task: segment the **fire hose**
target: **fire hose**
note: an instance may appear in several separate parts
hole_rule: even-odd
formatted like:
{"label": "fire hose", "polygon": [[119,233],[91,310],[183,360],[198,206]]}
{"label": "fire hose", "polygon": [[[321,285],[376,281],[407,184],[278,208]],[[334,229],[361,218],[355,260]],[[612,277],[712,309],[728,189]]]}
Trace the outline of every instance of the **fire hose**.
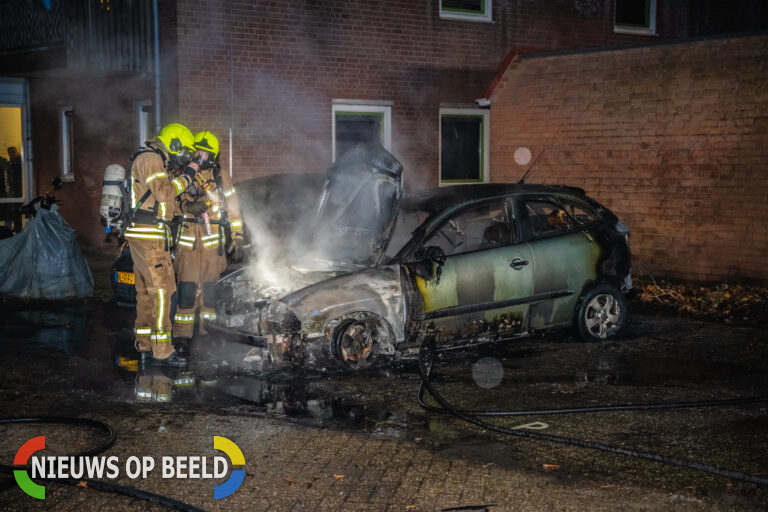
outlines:
{"label": "fire hose", "polygon": [[[436,390],[430,379],[431,372],[436,356],[436,346],[434,338],[425,337],[419,345],[418,365],[422,380],[419,387],[418,396],[419,405],[430,412],[448,413],[464,421],[490,431],[530,439],[586,448],[664,463],[677,466],[715,474],[750,483],[768,486],[768,479],[732,470],[723,469],[696,461],[687,460],[646,451],[634,450],[592,441],[519,429],[515,429],[490,423],[480,418],[487,417],[506,417],[532,415],[565,414],[606,412],[638,410],[676,409],[685,408],[736,405],[768,401],[768,396],[761,396],[711,401],[644,404],[627,404],[592,407],[540,410],[493,411],[466,410],[455,407]],[[425,390],[441,407],[430,406],[423,399]]]}

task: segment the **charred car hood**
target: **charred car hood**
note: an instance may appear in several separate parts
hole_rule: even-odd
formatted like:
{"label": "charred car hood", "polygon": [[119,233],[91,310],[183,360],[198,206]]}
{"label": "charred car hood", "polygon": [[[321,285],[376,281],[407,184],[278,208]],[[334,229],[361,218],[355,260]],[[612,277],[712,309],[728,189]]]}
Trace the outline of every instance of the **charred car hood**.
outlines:
{"label": "charred car hood", "polygon": [[399,266],[392,265],[378,268],[372,268],[331,278],[303,288],[282,297],[279,301],[288,307],[301,322],[323,322],[338,317],[347,312],[357,310],[372,311],[389,320],[392,325],[399,327],[402,323],[403,309],[402,292]]}
{"label": "charred car hood", "polygon": [[372,267],[379,263],[388,244],[397,218],[402,191],[402,165],[381,145],[359,145],[343,155],[328,171],[315,219],[311,246],[292,262],[293,267],[306,271],[349,271]]}

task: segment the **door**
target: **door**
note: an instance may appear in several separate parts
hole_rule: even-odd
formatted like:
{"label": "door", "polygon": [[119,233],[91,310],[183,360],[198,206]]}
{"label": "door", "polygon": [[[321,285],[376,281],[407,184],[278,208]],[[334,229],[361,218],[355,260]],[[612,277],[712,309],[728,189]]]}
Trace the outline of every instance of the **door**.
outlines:
{"label": "door", "polygon": [[429,279],[416,276],[416,281],[421,296],[423,325],[435,324],[440,341],[459,341],[470,338],[511,334],[524,330],[528,311],[528,302],[533,286],[532,248],[526,243],[516,243],[517,236],[510,203],[505,198],[481,204],[458,212],[444,222],[427,237],[423,246],[439,246],[447,256],[439,274]]}
{"label": "door", "polygon": [[583,229],[581,223],[565,210],[558,199],[545,197],[523,198],[522,209],[530,227],[534,279],[533,300],[530,311],[530,325],[533,330],[569,326],[572,322],[577,300],[585,284],[596,279],[600,248],[593,236]]}
{"label": "door", "polygon": [[21,229],[20,218],[16,214],[17,208],[30,199],[30,185],[28,175],[27,152],[24,146],[27,125],[26,110],[26,85],[22,79],[0,78],[0,224],[17,231]]}

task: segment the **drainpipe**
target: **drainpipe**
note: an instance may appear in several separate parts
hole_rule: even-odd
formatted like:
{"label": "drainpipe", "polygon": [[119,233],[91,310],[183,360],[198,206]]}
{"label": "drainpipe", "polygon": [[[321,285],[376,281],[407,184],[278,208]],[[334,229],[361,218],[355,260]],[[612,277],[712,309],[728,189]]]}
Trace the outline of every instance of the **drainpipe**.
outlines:
{"label": "drainpipe", "polygon": [[155,121],[155,135],[160,133],[160,61],[159,42],[159,19],[158,0],[153,0],[153,29],[154,53],[153,57],[154,69],[154,77],[155,99],[154,103],[155,107],[155,113],[154,117]]}
{"label": "drainpipe", "polygon": [[233,175],[233,71],[232,48],[230,44],[229,51],[229,173],[231,179]]}

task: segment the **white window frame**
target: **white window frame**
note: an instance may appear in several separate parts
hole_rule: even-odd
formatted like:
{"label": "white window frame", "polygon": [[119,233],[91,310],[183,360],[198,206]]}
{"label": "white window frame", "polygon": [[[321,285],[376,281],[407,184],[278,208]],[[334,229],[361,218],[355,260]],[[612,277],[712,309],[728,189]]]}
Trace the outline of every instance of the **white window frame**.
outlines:
{"label": "white window frame", "polygon": [[618,33],[640,35],[657,35],[656,28],[657,6],[657,0],[647,0],[649,3],[649,26],[647,27],[623,25],[616,25],[616,15],[617,3],[621,0],[614,0],[614,32]]}
{"label": "white window frame", "polygon": [[380,101],[376,102],[372,102],[357,100],[333,100],[332,109],[332,117],[331,121],[332,127],[332,159],[335,163],[337,157],[336,152],[336,131],[335,129],[337,112],[343,112],[367,114],[383,114],[384,126],[382,144],[387,151],[391,151],[391,111],[392,109],[391,102]]}
{"label": "white window frame", "polygon": [[[438,171],[439,187],[461,184],[469,184],[486,183],[490,182],[490,110],[477,108],[455,108],[441,107],[439,111],[438,125],[439,127],[439,143],[438,152],[439,162]],[[483,139],[482,158],[483,158],[481,170],[482,176],[480,180],[455,180],[443,181],[442,176],[442,119],[444,115],[483,116]]]}
{"label": "white window frame", "polygon": [[143,111],[147,107],[152,107],[153,104],[151,100],[144,100],[135,102],[137,137],[136,147],[141,148],[148,139],[151,138],[152,124],[150,122],[150,116],[154,113]]}
{"label": "white window frame", "polygon": [[485,8],[483,13],[462,12],[445,9],[443,7],[443,0],[439,0],[439,18],[448,19],[492,23],[492,8],[493,0],[481,0]]}
{"label": "white window frame", "polygon": [[59,131],[60,141],[60,176],[63,181],[71,182],[75,180],[75,173],[73,167],[73,156],[71,153],[71,145],[74,135],[70,130],[70,125],[67,120],[67,112],[74,112],[72,105],[60,106],[58,110]]}

